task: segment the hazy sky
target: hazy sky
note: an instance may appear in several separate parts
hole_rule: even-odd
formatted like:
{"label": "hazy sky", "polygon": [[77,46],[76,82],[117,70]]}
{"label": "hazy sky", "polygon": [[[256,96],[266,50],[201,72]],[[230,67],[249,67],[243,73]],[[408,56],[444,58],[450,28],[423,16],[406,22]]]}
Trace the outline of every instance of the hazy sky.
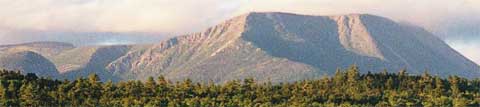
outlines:
{"label": "hazy sky", "polygon": [[424,27],[438,35],[447,41],[450,45],[463,53],[463,54],[480,63],[480,24],[480,0],[0,0],[0,39],[11,38],[16,38],[9,34],[15,31],[24,31],[28,30],[41,31],[102,32],[165,32],[172,33],[197,32],[231,17],[251,11],[274,11],[291,12],[303,14],[322,15],[358,13],[368,13],[388,17],[401,22],[407,22],[419,25]]}

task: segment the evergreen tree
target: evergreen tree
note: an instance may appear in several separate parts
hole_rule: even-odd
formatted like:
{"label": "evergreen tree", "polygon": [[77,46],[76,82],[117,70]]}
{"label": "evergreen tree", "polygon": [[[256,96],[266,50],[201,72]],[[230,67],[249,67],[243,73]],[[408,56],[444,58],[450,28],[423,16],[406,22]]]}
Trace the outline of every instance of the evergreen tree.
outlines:
{"label": "evergreen tree", "polygon": [[7,105],[12,106],[19,106],[18,95],[18,89],[16,83],[16,81],[11,80],[10,79],[8,88],[7,93],[9,94],[7,94],[8,96]]}
{"label": "evergreen tree", "polygon": [[85,92],[87,99],[85,99],[85,104],[89,106],[93,106],[98,105],[101,95],[102,88],[100,82],[100,80],[97,74],[90,74],[88,77],[88,83],[84,84],[86,85],[84,88],[89,91],[87,91]]}
{"label": "evergreen tree", "polygon": [[74,85],[70,91],[68,93],[68,99],[70,99],[73,106],[80,106],[84,105],[85,99],[86,101],[89,95],[90,94],[88,94],[90,90],[87,88],[87,84],[83,78],[80,78],[73,82],[72,82]]}
{"label": "evergreen tree", "polygon": [[389,77],[386,82],[385,84],[385,88],[388,90],[393,90],[394,88],[394,82],[393,78]]}
{"label": "evergreen tree", "polygon": [[345,79],[345,74],[339,69],[337,69],[335,73],[335,75],[333,79],[334,84],[335,82],[335,87],[341,88],[342,87],[343,87]]}
{"label": "evergreen tree", "polygon": [[158,86],[157,84],[153,78],[154,77],[150,77],[146,80],[145,85],[145,90],[144,95],[148,97],[153,97],[155,95],[156,89]]}
{"label": "evergreen tree", "polygon": [[58,86],[56,90],[52,92],[54,99],[56,104],[60,106],[65,106],[71,102],[68,100],[72,100],[70,99],[68,99],[68,95],[66,94],[68,94],[70,90],[69,89],[70,82],[66,80],[67,81],[63,81],[64,83]]}
{"label": "evergreen tree", "polygon": [[361,74],[356,66],[352,66],[344,71],[338,70],[334,76],[317,79],[278,83],[262,82],[257,82],[251,78],[240,80],[227,81],[226,83],[214,83],[212,80],[209,84],[200,83],[196,83],[189,79],[182,81],[169,82],[162,76],[158,77],[156,81],[151,77],[144,81],[121,81],[117,83],[110,81],[104,83],[100,81],[97,75],[92,74],[85,78],[79,78],[74,81],[60,81],[47,78],[36,78],[31,74],[23,75],[19,72],[0,70],[0,106],[103,106],[191,106],[302,106],[455,106],[459,107],[468,106],[478,107],[480,102],[480,79],[473,80],[452,76],[446,79],[436,76],[432,76],[427,73],[420,75],[406,75],[406,71],[401,71],[397,74],[390,74],[386,71],[376,74],[373,73]]}
{"label": "evergreen tree", "polygon": [[460,96],[459,82],[459,78],[456,76],[452,76],[454,77],[449,77],[450,87],[451,93],[452,95],[450,96],[456,97]]}
{"label": "evergreen tree", "polygon": [[[3,85],[2,81],[0,81],[0,106],[6,106],[7,100],[8,99],[7,96],[7,91],[5,87]],[[4,72],[3,70],[2,72]]]}
{"label": "evergreen tree", "polygon": [[354,65],[350,67],[347,72],[347,78],[348,78],[347,82],[351,85],[356,84],[356,83],[359,78],[359,74],[358,67],[355,65]]}
{"label": "evergreen tree", "polygon": [[435,91],[434,89],[435,93],[435,97],[439,97],[443,95],[444,95],[444,89],[445,87],[443,82],[441,78],[437,76],[436,78],[435,76]]}
{"label": "evergreen tree", "polygon": [[39,94],[39,90],[38,86],[34,85],[31,83],[26,83],[25,85],[24,83],[20,89],[20,98],[21,102],[20,105],[23,106],[31,106],[40,105],[39,99],[40,101]]}
{"label": "evergreen tree", "polygon": [[114,85],[112,81],[109,81],[107,82],[103,85],[101,93],[102,93],[102,95],[100,99],[100,104],[102,104],[107,106],[111,106],[115,105],[111,102],[113,101],[115,96],[114,97],[114,92],[115,90]]}
{"label": "evergreen tree", "polygon": [[360,88],[357,81],[358,81],[359,77],[360,77],[359,74],[358,67],[355,65],[354,65],[350,67],[347,72],[347,87],[348,85],[347,91],[349,95],[351,98],[352,99],[359,100],[362,98],[362,94],[361,96],[360,91],[359,87]]}

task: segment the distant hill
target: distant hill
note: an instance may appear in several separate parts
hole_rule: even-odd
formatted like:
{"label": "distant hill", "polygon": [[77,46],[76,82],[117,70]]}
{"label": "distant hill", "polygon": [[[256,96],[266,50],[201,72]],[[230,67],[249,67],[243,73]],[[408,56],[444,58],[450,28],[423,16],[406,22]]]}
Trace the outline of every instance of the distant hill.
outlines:
{"label": "distant hill", "polygon": [[0,68],[10,70],[16,70],[20,71],[24,73],[34,73],[41,76],[48,77],[55,77],[59,76],[59,74],[54,64],[44,57],[34,52],[28,51],[23,51],[19,52],[14,52],[0,55]]}
{"label": "distant hill", "polygon": [[[64,49],[52,57],[48,57],[57,67],[65,77],[69,78],[94,72],[100,73],[102,77],[118,80],[138,79],[143,81],[146,77],[163,75],[172,80],[181,80],[189,78],[195,81],[212,81],[220,83],[230,80],[247,78],[252,77],[260,81],[292,81],[317,78],[327,75],[333,75],[337,68],[345,68],[355,63],[363,71],[379,72],[384,70],[395,71],[406,68],[413,74],[420,74],[427,70],[430,74],[442,76],[456,75],[468,78],[476,78],[480,76],[480,67],[451,48],[441,40],[418,26],[400,24],[382,17],[366,14],[354,14],[334,16],[313,16],[272,12],[268,13],[250,13],[233,18],[210,28],[202,32],[177,37],[154,44],[148,45],[106,46],[95,46]],[[39,52],[42,56],[45,52]]]}

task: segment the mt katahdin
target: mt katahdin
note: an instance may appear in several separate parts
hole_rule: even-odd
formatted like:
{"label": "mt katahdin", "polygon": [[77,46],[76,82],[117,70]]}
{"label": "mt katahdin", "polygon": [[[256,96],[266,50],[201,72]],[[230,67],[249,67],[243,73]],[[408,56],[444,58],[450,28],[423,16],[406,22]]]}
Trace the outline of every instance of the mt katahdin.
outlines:
{"label": "mt katahdin", "polygon": [[[253,78],[260,81],[284,82],[315,78],[320,78],[324,75],[333,75],[337,68],[345,68],[353,64],[357,65],[364,74],[368,71],[375,72],[380,72],[386,69],[393,72],[406,68],[410,74],[421,74],[427,70],[430,74],[446,77],[450,75],[455,75],[468,78],[480,78],[480,67],[454,50],[441,40],[422,28],[409,25],[403,25],[382,17],[365,14],[353,14],[337,16],[312,16],[273,12],[271,13],[251,13],[236,17],[210,28],[203,32],[176,37],[156,44],[148,45],[102,46],[78,47],[60,43],[36,43],[4,46],[0,47],[1,67],[9,69],[19,69],[35,73],[52,75],[56,78],[66,78],[71,79],[97,72],[103,80],[113,79],[114,81],[132,79],[144,80],[146,77],[163,75],[171,80],[181,80],[189,78],[195,81],[212,81],[220,83],[230,80],[249,78]],[[38,65],[44,65],[46,69],[31,69],[32,67],[43,68]],[[13,54],[16,58],[7,58]]]}

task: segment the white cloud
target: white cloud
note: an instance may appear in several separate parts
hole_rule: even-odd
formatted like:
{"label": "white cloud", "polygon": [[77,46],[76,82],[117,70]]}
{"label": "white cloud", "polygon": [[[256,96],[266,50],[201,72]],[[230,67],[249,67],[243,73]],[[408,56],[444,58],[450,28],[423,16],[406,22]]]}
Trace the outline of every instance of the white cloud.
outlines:
{"label": "white cloud", "polygon": [[196,30],[207,27],[210,23],[214,23],[226,18],[226,13],[233,13],[237,8],[234,0],[180,0],[176,1],[170,0],[67,0],[63,1],[55,0],[0,0],[0,26],[17,29],[52,30],[94,31],[102,31],[125,32],[135,31],[144,32],[178,32]]}
{"label": "white cloud", "polygon": [[251,11],[279,11],[321,15],[330,14],[363,13],[371,13],[401,20],[407,20],[426,25],[431,26],[439,21],[443,21],[443,16],[459,14],[480,14],[479,1],[469,0],[391,0],[387,1],[383,0],[283,0],[0,0],[0,26],[8,27],[18,29],[53,30],[99,31],[104,31],[125,32],[132,31],[155,32],[175,32],[198,31],[230,17]]}
{"label": "white cloud", "polygon": [[455,49],[461,53],[465,56],[467,57],[478,64],[480,64],[480,42],[469,42],[459,41],[461,42],[455,41],[450,41],[451,47]]}

